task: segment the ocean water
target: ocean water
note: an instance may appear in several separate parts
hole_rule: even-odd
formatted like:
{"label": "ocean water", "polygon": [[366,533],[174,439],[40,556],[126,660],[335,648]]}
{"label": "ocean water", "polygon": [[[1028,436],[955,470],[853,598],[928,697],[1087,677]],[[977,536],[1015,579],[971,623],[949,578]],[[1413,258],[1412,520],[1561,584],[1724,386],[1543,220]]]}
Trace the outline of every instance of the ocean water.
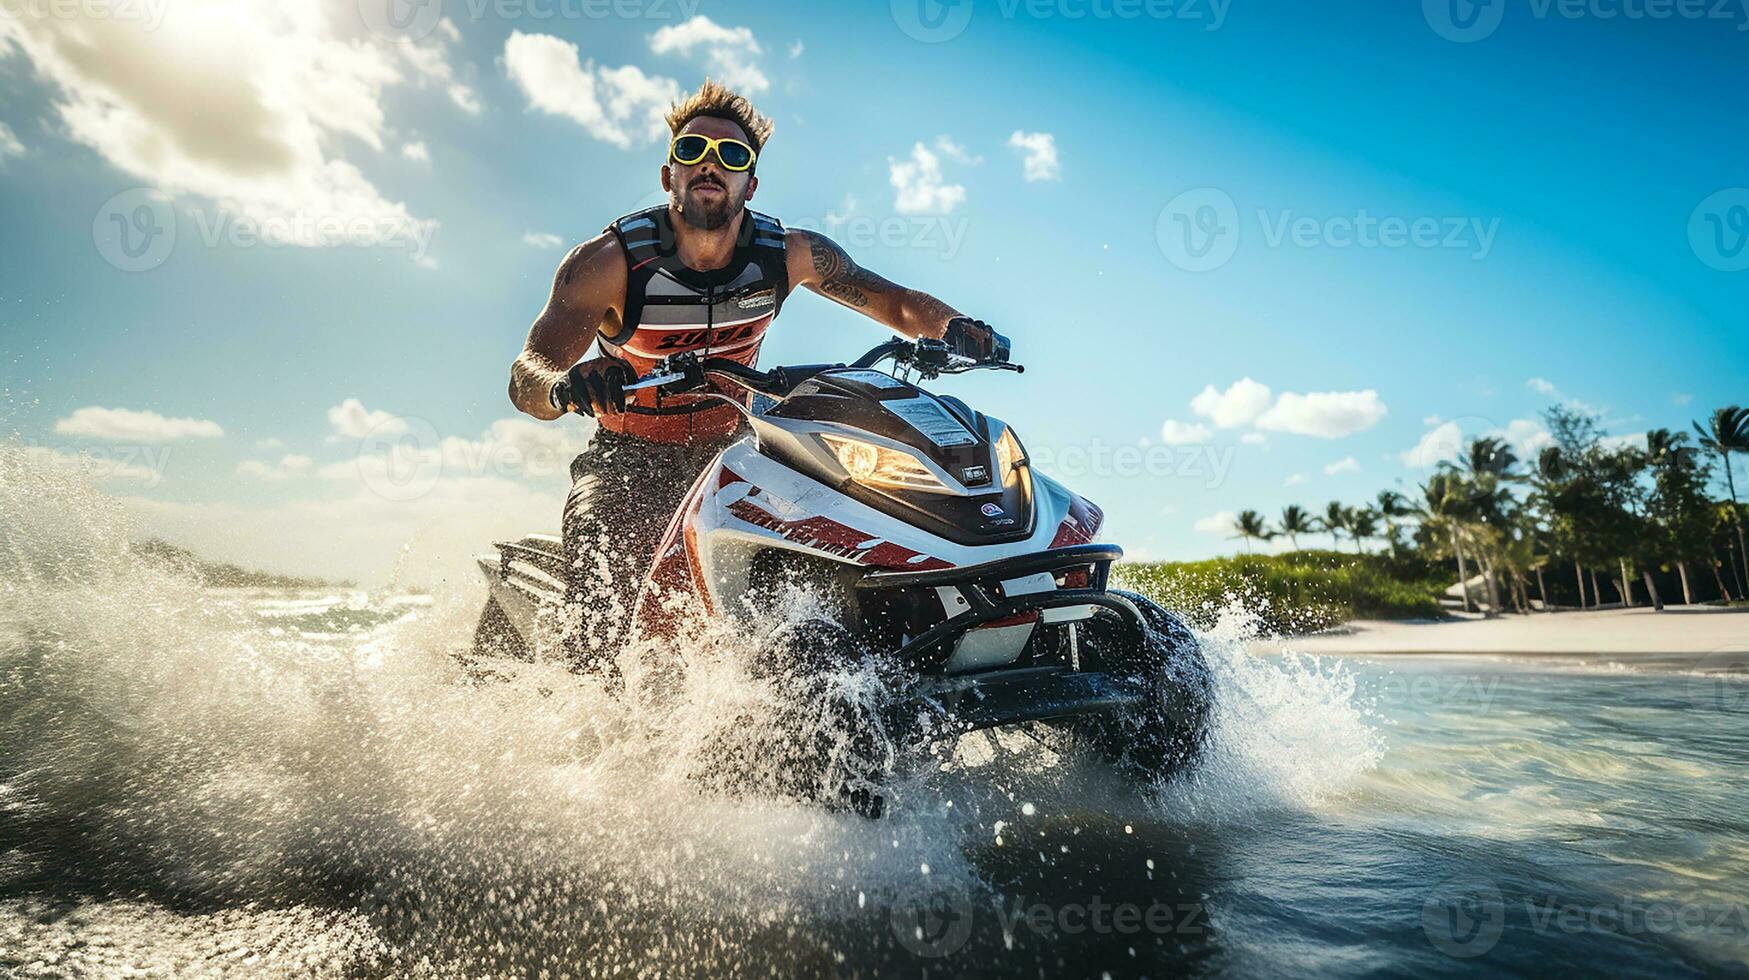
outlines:
{"label": "ocean water", "polygon": [[1195,775],[1161,788],[1126,787],[1091,760],[1059,756],[1024,737],[970,738],[934,772],[907,778],[881,821],[718,791],[698,775],[724,731],[757,730],[772,697],[742,666],[760,637],[694,634],[677,651],[687,670],[615,697],[551,664],[466,664],[463,654],[482,593],[462,583],[451,594],[213,589],[127,552],[131,530],[110,500],[14,460],[0,470],[0,974],[24,976],[160,976],[1057,975],[1746,975],[1749,964],[1749,682],[1705,669],[1468,658],[1337,660],[1247,655],[1252,618],[1236,604],[1204,633],[1219,698],[1209,757]]}

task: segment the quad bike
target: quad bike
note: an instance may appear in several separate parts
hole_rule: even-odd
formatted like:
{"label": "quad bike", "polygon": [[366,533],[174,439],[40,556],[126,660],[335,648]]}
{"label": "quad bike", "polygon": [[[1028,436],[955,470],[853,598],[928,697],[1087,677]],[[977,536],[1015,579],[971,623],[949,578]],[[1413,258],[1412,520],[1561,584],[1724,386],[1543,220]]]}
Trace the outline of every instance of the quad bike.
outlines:
{"label": "quad bike", "polygon": [[[1131,778],[1151,782],[1169,778],[1195,761],[1204,741],[1212,689],[1194,633],[1146,597],[1107,586],[1120,547],[1093,542],[1104,517],[1099,508],[1032,468],[1014,429],[950,396],[934,395],[911,383],[979,369],[1021,371],[1002,348],[982,362],[956,355],[943,342],[892,340],[852,363],[757,370],[730,360],[676,354],[628,388],[719,397],[746,413],[752,434],[729,446],[703,471],[672,519],[639,594],[631,635],[666,637],[687,614],[769,623],[775,596],[800,584],[835,612],[781,629],[766,670],[785,679],[798,711],[853,729],[848,740],[807,735],[785,743],[779,768],[790,775],[771,788],[785,795],[839,797],[865,813],[881,810],[880,781],[895,765],[890,746],[935,744],[981,729],[1020,726],[1089,747]],[[567,571],[558,538],[532,534],[478,560],[492,592],[476,641],[501,653],[525,650],[541,607],[563,602]],[[832,685],[812,682],[853,661],[879,663],[890,695],[879,706],[835,701]],[[763,411],[709,390],[726,382],[762,397]]]}

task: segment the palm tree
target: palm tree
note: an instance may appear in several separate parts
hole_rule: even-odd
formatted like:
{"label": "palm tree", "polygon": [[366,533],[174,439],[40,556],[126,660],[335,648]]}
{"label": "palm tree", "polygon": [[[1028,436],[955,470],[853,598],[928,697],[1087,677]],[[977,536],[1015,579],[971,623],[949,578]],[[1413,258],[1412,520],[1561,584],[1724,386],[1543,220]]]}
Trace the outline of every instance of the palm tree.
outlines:
{"label": "palm tree", "polygon": [[1729,454],[1735,452],[1749,454],[1749,409],[1738,406],[1728,406],[1715,410],[1709,420],[1709,426],[1704,429],[1698,421],[1692,423],[1700,439],[1700,446],[1720,456],[1726,474],[1738,542],[1739,559],[1743,562],[1744,581],[1749,581],[1749,549],[1745,545],[1745,537]]}
{"label": "palm tree", "polygon": [[1318,520],[1319,527],[1326,532],[1331,534],[1333,539],[1333,548],[1339,550],[1341,532],[1347,529],[1350,511],[1339,502],[1331,501],[1327,506],[1323,517]]}
{"label": "palm tree", "polygon": [[1293,547],[1297,551],[1297,533],[1310,533],[1315,530],[1315,524],[1311,515],[1298,505],[1288,505],[1282,510],[1279,528],[1280,533],[1288,536]]}
{"label": "palm tree", "polygon": [[1457,562],[1465,611],[1473,613],[1474,607],[1468,585],[1467,566],[1459,535],[1459,528],[1463,521],[1465,500],[1461,477],[1449,470],[1434,473],[1422,487],[1423,501],[1417,512],[1424,527],[1433,532],[1445,531]]}
{"label": "palm tree", "polygon": [[1268,540],[1274,536],[1272,532],[1268,530],[1265,519],[1256,510],[1246,510],[1238,513],[1234,526],[1237,533],[1234,537],[1244,539],[1248,553],[1251,549],[1250,545],[1251,539]]}
{"label": "palm tree", "polygon": [[1379,513],[1370,506],[1348,510],[1347,523],[1351,536],[1355,541],[1358,553],[1364,553],[1364,542],[1376,536],[1378,531]]}
{"label": "palm tree", "polygon": [[1397,519],[1413,516],[1414,510],[1402,493],[1388,489],[1380,492],[1376,498],[1376,509],[1384,521],[1387,539],[1393,556],[1397,555],[1399,549]]}

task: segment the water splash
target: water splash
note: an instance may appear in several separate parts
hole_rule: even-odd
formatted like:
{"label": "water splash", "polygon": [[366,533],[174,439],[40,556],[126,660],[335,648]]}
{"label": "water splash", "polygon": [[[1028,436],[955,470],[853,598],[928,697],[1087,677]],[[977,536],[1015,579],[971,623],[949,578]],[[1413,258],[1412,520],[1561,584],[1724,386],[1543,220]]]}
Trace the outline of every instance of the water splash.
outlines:
{"label": "water splash", "polygon": [[[627,661],[627,697],[569,673],[555,656],[472,669],[459,656],[481,596],[463,588],[414,603],[384,594],[342,597],[327,610],[354,616],[347,629],[323,628],[323,603],[211,588],[128,551],[132,529],[117,502],[6,447],[0,451],[0,846],[0,921],[22,948],[53,948],[77,922],[45,931],[29,903],[108,910],[144,936],[167,909],[229,929],[240,949],[345,960],[344,970],[588,973],[730,969],[753,947],[787,970],[838,970],[853,943],[824,925],[869,920],[885,935],[888,906],[921,881],[985,890],[975,855],[1001,821],[1031,813],[1135,809],[1135,794],[1082,759],[1062,760],[1018,734],[969,739],[894,786],[892,815],[880,821],[754,795],[716,792],[697,775],[727,732],[758,730],[775,710],[771,685],[748,668],[770,640],[704,625],[668,651],[646,649]],[[1219,703],[1205,770],[1161,797],[1167,820],[1229,815],[1260,806],[1306,806],[1376,758],[1376,742],[1339,671],[1252,659],[1243,653],[1247,617],[1235,608],[1206,637]],[[687,666],[675,684],[639,674],[636,664],[679,652]],[[851,695],[875,693],[881,678],[858,666],[833,679]],[[360,606],[394,611],[373,624],[356,619]],[[290,921],[310,934],[290,943],[277,933]],[[811,615],[799,598],[779,620]]]}

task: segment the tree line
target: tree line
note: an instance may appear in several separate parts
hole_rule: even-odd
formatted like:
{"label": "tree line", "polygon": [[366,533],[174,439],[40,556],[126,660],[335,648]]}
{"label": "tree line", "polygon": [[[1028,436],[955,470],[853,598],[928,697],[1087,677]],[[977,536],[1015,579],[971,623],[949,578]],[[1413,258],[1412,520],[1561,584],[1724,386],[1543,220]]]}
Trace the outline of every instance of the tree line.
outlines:
{"label": "tree line", "polygon": [[[1466,611],[1484,603],[1490,617],[1507,609],[1530,612],[1533,582],[1542,608],[1551,609],[1549,575],[1571,576],[1581,609],[1605,604],[1604,584],[1615,593],[1609,602],[1636,606],[1636,584],[1658,610],[1665,604],[1654,572],[1677,575],[1684,604],[1694,604],[1698,577],[1705,576],[1725,602],[1749,597],[1749,547],[1745,543],[1745,506],[1739,501],[1731,466],[1733,454],[1749,454],[1749,409],[1728,405],[1693,426],[1695,434],[1658,428],[1647,433],[1644,447],[1609,439],[1596,415],[1559,405],[1542,414],[1552,441],[1525,461],[1500,437],[1471,439],[1455,460],[1441,462],[1413,497],[1388,489],[1360,508],[1331,501],[1320,514],[1289,504],[1274,524],[1253,509],[1236,515],[1234,536],[1246,542],[1285,537],[1297,551],[1301,534],[1328,533],[1339,550],[1346,536],[1360,554],[1370,541],[1384,540],[1391,556],[1455,561]],[[1724,498],[1711,495],[1716,466],[1724,474]],[[1482,596],[1473,595],[1470,582],[1479,574]]]}

